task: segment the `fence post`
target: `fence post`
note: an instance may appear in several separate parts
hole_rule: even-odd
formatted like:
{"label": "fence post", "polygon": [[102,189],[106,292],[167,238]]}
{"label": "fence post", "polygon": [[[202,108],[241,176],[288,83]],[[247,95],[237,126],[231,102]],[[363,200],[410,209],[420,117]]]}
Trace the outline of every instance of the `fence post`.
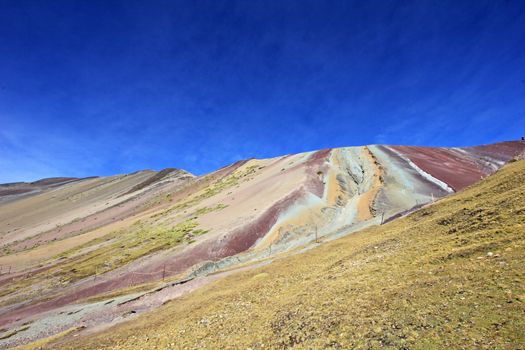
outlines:
{"label": "fence post", "polygon": [[162,280],[163,282],[165,279],[165,270],[166,268],[164,263],[163,267]]}

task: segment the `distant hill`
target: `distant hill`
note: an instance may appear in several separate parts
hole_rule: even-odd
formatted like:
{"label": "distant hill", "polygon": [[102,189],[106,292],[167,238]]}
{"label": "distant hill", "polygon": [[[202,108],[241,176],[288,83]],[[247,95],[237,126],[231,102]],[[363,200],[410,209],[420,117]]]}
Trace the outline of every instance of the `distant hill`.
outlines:
{"label": "distant hill", "polygon": [[39,180],[32,182],[18,182],[12,183],[0,184],[0,202],[8,196],[13,197],[24,194],[29,193],[35,193],[65,184],[66,183],[79,180],[78,178],[58,177],[52,178],[47,178]]}

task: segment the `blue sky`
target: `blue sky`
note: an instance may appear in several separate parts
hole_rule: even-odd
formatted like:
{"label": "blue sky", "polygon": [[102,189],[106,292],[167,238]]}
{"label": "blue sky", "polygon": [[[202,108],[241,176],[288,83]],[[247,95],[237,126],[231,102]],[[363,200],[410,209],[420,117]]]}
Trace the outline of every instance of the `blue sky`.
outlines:
{"label": "blue sky", "polygon": [[330,147],[377,143],[449,146],[471,145],[517,138],[525,134],[525,2],[516,0],[468,1],[184,1],[52,1],[0,0],[0,182],[24,181],[53,176],[109,175],[149,168],[179,167],[200,175],[242,158],[266,157]]}

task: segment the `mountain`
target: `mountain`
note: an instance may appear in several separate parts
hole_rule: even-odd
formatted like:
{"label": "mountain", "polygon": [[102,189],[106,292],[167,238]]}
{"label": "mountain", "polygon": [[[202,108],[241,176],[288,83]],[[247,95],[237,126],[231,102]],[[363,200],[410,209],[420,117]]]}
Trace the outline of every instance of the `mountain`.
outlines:
{"label": "mountain", "polygon": [[68,337],[49,345],[54,349],[230,349],[325,349],[520,349],[525,345],[523,307],[525,300],[525,236],[523,231],[525,219],[525,160],[511,164],[476,185],[387,224],[368,228],[303,253],[284,256],[264,266],[258,266],[233,274],[160,307],[153,313],[148,313],[95,335],[78,338]]}
{"label": "mountain", "polygon": [[492,174],[525,150],[525,141],[513,141],[489,145],[460,148],[441,148],[377,145],[322,150],[268,159],[252,159],[241,161],[199,177],[179,169],[166,169],[160,172],[142,171],[127,175],[81,179],[68,179],[22,193],[0,192],[0,313],[0,327],[5,329],[0,336],[0,347],[7,347],[85,328],[80,334],[101,330],[146,311],[160,307],[163,303],[227,275],[253,269],[276,260],[281,264],[307,262],[309,254],[328,252],[326,247],[341,244],[339,240],[316,249],[318,244],[353,234],[344,238],[345,242],[372,230],[381,230],[409,219],[403,217],[443,197],[461,191]]}

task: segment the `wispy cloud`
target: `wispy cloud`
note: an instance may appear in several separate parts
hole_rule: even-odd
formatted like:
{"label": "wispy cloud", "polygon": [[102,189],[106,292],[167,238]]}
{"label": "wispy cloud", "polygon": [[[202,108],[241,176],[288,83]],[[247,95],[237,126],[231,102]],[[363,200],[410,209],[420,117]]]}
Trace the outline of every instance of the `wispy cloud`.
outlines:
{"label": "wispy cloud", "polygon": [[30,180],[50,176],[108,175],[146,168],[181,167],[199,175],[242,158],[265,157],[329,147],[377,143],[457,146],[482,143],[520,137],[519,130],[525,130],[525,52],[521,49],[525,36],[525,4],[518,2],[456,2],[452,1],[374,2],[347,1],[338,3],[293,1],[266,3],[209,1],[180,3],[87,3],[81,6],[67,1],[56,7],[41,3],[14,2],[0,5],[0,31],[2,35],[0,58],[0,181]]}

